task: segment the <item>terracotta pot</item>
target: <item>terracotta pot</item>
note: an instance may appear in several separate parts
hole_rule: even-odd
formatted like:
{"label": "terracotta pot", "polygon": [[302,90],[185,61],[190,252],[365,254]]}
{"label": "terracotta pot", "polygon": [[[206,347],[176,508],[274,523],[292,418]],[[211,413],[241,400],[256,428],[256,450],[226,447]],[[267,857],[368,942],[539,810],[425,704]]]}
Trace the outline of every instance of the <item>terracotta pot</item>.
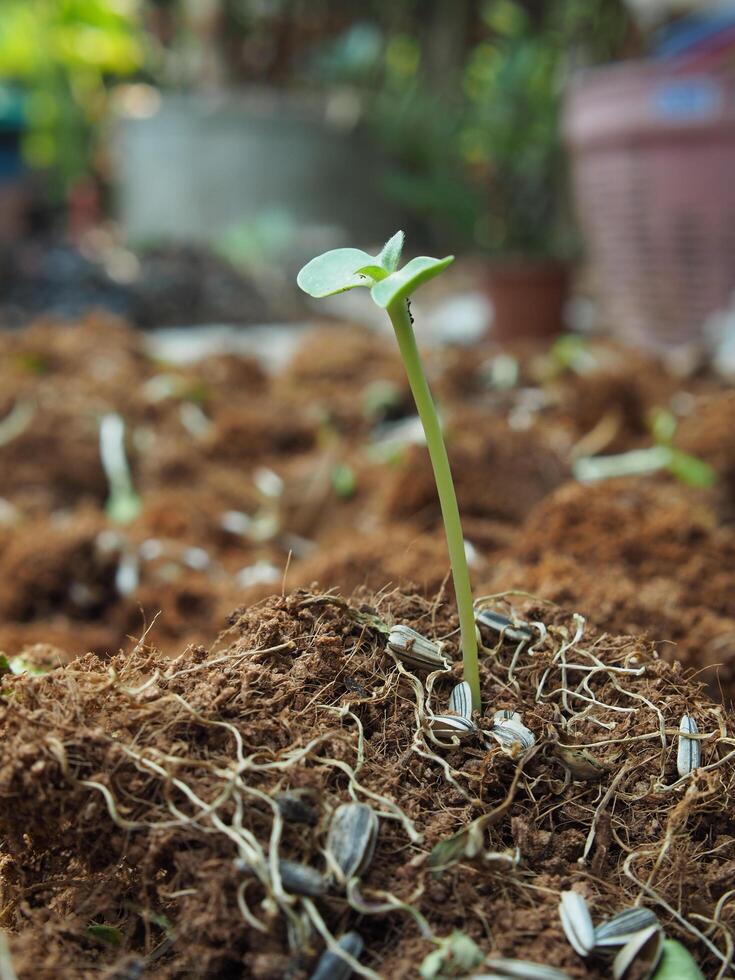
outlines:
{"label": "terracotta pot", "polygon": [[564,329],[563,311],[569,288],[569,267],[563,262],[518,258],[487,263],[485,274],[486,289],[493,307],[492,335],[498,339],[537,338],[554,336]]}

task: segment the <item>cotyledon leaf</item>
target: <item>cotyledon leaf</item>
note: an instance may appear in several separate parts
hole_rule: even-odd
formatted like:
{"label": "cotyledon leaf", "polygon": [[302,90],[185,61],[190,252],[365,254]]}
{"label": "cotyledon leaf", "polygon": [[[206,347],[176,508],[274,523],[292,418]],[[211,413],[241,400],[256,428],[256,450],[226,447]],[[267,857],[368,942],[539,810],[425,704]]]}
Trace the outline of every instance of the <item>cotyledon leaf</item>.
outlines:
{"label": "cotyledon leaf", "polygon": [[694,959],[688,951],[678,940],[670,939],[664,939],[662,955],[657,968],[653,976],[653,980],[705,980],[704,976]]}
{"label": "cotyledon leaf", "polygon": [[297,284],[305,292],[315,298],[321,298],[332,295],[360,286],[371,286],[371,280],[364,275],[358,274],[358,270],[376,264],[375,257],[361,250],[353,248],[341,248],[326,252],[314,258],[301,269],[297,277]]}
{"label": "cotyledon leaf", "polygon": [[420,256],[411,260],[400,270],[394,272],[384,279],[372,286],[371,293],[373,299],[379,307],[386,308],[394,302],[409,297],[420,285],[439,274],[453,262],[454,256],[448,256],[442,259],[438,259],[425,256]]}

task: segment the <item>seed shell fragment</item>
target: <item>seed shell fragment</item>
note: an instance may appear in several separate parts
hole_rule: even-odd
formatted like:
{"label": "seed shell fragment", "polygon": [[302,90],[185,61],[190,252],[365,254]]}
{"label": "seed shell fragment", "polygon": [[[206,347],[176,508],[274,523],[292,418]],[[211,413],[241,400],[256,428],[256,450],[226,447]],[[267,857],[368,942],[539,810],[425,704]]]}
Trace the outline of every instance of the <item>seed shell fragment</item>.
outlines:
{"label": "seed shell fragment", "polygon": [[[327,948],[321,956],[314,971],[311,975],[310,980],[347,980],[353,973],[352,967],[346,960]],[[362,938],[357,932],[353,931],[343,935],[337,942],[338,947],[354,959],[358,959],[364,948],[364,943]]]}
{"label": "seed shell fragment", "polygon": [[495,724],[488,732],[505,750],[516,752],[519,746],[522,752],[532,748],[535,743],[535,736],[521,721],[510,718],[499,724]]}
{"label": "seed shell fragment", "polygon": [[685,777],[701,765],[701,749],[699,741],[686,736],[699,733],[695,719],[690,715],[686,714],[681,718],[679,729],[680,733],[678,744],[677,759],[677,769],[680,777]]}
{"label": "seed shell fragment", "polygon": [[334,812],[327,837],[326,848],[335,864],[346,880],[361,876],[370,865],[376,848],[379,821],[377,815],[369,805],[355,802],[341,804]]}
{"label": "seed shell fragment", "polygon": [[658,926],[658,920],[656,914],[650,909],[643,907],[636,907],[627,909],[606,920],[595,928],[595,950],[611,947],[624,946],[634,933],[653,926]]}
{"label": "seed shell fragment", "polygon": [[468,737],[477,732],[477,727],[470,719],[454,715],[436,715],[431,720],[429,724],[431,730],[434,735],[441,737],[456,737],[462,739]]}
{"label": "seed shell fragment", "polygon": [[[328,883],[324,876],[316,869],[310,866],[286,859],[278,861],[279,872],[284,890],[292,894],[319,897],[326,892]],[[237,859],[234,864],[239,870],[247,874],[253,874],[253,869],[249,863],[241,859]]]}
{"label": "seed shell fragment", "polygon": [[465,680],[454,688],[450,697],[449,704],[450,710],[466,719],[471,719],[472,715],[472,695],[470,686]]}
{"label": "seed shell fragment", "polygon": [[586,901],[582,895],[573,891],[566,891],[561,893],[559,912],[563,928],[569,943],[578,955],[582,957],[588,956],[595,946],[595,931]]}
{"label": "seed shell fragment", "polygon": [[446,670],[451,665],[441,652],[441,646],[425,637],[417,631],[408,626],[399,624],[391,628],[388,638],[388,647],[405,665],[414,669],[428,672],[438,670]]}
{"label": "seed shell fragment", "polygon": [[528,625],[516,625],[508,617],[490,610],[483,610],[476,615],[476,622],[479,628],[488,630],[514,642],[530,642],[533,638],[533,632]]}
{"label": "seed shell fragment", "polygon": [[500,725],[510,721],[521,722],[522,718],[520,713],[511,709],[502,709],[495,712],[493,716],[493,725]]}
{"label": "seed shell fragment", "polygon": [[663,935],[659,925],[654,925],[634,933],[620,950],[613,961],[613,974],[614,980],[623,980],[628,975],[631,968],[635,964],[635,974],[636,980],[648,980],[654,973],[663,953]]}

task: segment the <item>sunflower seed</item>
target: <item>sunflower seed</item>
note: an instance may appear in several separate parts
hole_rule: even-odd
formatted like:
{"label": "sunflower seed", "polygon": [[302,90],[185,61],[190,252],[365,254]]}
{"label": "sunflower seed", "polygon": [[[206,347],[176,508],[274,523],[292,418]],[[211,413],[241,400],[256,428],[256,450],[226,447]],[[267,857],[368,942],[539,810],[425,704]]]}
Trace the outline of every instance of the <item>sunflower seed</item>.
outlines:
{"label": "sunflower seed", "polygon": [[466,719],[471,719],[472,715],[472,695],[470,685],[465,681],[454,687],[449,702],[449,709],[459,715]]}
{"label": "sunflower seed", "polygon": [[686,776],[701,765],[701,748],[698,740],[685,736],[698,733],[698,728],[695,720],[691,715],[685,714],[681,720],[679,728],[680,733],[677,756],[677,767],[680,778]]}
{"label": "sunflower seed", "polygon": [[500,744],[502,748],[517,751],[517,745],[523,751],[530,749],[535,743],[535,735],[518,720],[511,718],[500,724],[496,724],[487,733]]}
{"label": "sunflower seed", "polygon": [[513,978],[513,980],[569,980],[568,975],[564,972],[555,968],[527,961],[499,958],[495,958],[485,962],[492,972],[488,974],[476,974],[472,976],[472,980],[495,980],[495,978]]}
{"label": "sunflower seed", "polygon": [[406,665],[415,669],[427,671],[442,670],[448,669],[450,665],[448,660],[442,655],[440,645],[431,641],[410,627],[403,625],[397,625],[391,628],[388,638],[388,648]]}
{"label": "sunflower seed", "polygon": [[488,610],[483,610],[476,615],[476,622],[480,629],[484,628],[500,635],[504,638],[517,642],[530,642],[533,638],[533,632],[529,626],[522,624],[516,625],[508,618],[501,614]]}
{"label": "sunflower seed", "polygon": [[[284,859],[278,862],[280,876],[284,890],[293,894],[317,897],[323,895],[327,889],[327,882],[323,875],[313,867]],[[237,869],[247,874],[253,874],[251,864],[241,859],[235,859],[235,865]]]}
{"label": "sunflower seed", "polygon": [[[314,971],[311,975],[310,980],[347,980],[353,973],[352,967],[346,960],[329,950],[325,950],[321,956]],[[361,936],[356,932],[352,931],[343,935],[337,943],[340,949],[355,959],[359,958],[364,948],[364,943]]]}
{"label": "sunflower seed", "polygon": [[477,726],[469,719],[455,715],[435,715],[430,722],[430,727],[433,734],[442,737],[446,737],[451,736],[460,738],[464,738],[474,734],[477,730]]}
{"label": "sunflower seed", "polygon": [[614,980],[623,980],[635,962],[636,967],[635,980],[648,980],[653,974],[660,960],[663,950],[663,935],[659,926],[655,925],[634,933],[618,953],[613,962],[613,974]]}
{"label": "sunflower seed", "polygon": [[508,721],[515,721],[519,722],[523,719],[519,712],[508,709],[502,709],[495,712],[493,716],[493,724],[496,725],[504,724]]}
{"label": "sunflower seed", "polygon": [[279,811],[284,820],[294,823],[301,823],[313,825],[317,822],[318,815],[315,807],[308,801],[308,797],[314,794],[308,790],[290,790],[279,794],[274,798]]}
{"label": "sunflower seed", "polygon": [[378,817],[370,806],[366,804],[351,802],[339,806],[334,813],[327,838],[326,847],[336,865],[346,880],[358,877],[366,870],[372,860],[376,846],[378,830]]}
{"label": "sunflower seed", "polygon": [[310,866],[282,859],[279,863],[279,871],[284,889],[289,893],[317,897],[324,894],[327,888],[327,881],[321,873]]}
{"label": "sunflower seed", "polygon": [[602,949],[609,947],[624,946],[634,933],[658,924],[658,919],[653,911],[644,907],[637,907],[627,909],[608,919],[595,928],[595,950]]}
{"label": "sunflower seed", "polygon": [[585,958],[595,946],[595,931],[586,901],[582,895],[573,891],[566,891],[561,893],[559,912],[563,928],[569,943],[578,955]]}

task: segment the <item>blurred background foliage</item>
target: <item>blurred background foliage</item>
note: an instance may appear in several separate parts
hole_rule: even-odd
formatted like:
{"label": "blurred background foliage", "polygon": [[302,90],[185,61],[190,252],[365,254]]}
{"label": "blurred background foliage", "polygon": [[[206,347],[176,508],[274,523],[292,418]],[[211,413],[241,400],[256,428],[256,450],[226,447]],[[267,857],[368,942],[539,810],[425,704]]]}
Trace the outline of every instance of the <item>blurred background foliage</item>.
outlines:
{"label": "blurred background foliage", "polygon": [[260,86],[317,93],[343,124],[366,128],[387,161],[382,179],[385,193],[445,247],[521,254],[567,256],[575,248],[564,195],[564,164],[559,135],[560,94],[571,69],[608,60],[631,46],[631,25],[620,0],[567,0],[555,4],[533,0],[252,0],[3,0],[0,22],[0,76],[6,84],[4,95],[22,93],[25,123],[23,147],[29,165],[50,171],[61,193],[99,168],[97,137],[109,111],[111,86],[122,79],[141,80],[165,88],[204,90]]}
{"label": "blurred background foliage", "polygon": [[125,77],[139,71],[143,64],[145,41],[137,19],[138,5],[130,0],[3,0],[0,16],[0,77],[21,93],[22,109],[26,125],[23,143],[25,157],[32,166],[50,170],[64,188],[90,171],[95,128],[103,122],[107,108],[108,84],[111,78]]}

